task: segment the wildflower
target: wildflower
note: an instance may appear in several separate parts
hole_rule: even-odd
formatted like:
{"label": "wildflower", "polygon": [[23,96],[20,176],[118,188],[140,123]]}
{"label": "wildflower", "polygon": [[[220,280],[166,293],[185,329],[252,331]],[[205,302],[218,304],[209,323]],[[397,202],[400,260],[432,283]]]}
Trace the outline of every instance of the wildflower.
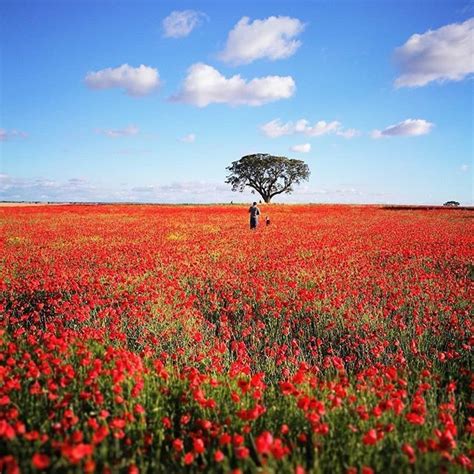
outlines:
{"label": "wildflower", "polygon": [[405,417],[409,423],[416,425],[423,425],[425,421],[425,420],[424,416],[418,414],[413,412],[409,412],[411,413],[407,413]]}
{"label": "wildflower", "polygon": [[238,459],[244,459],[248,458],[249,454],[249,449],[243,446],[240,446],[235,448],[235,453]]}
{"label": "wildflower", "polygon": [[204,452],[205,448],[205,446],[203,440],[200,438],[196,438],[198,439],[194,439],[193,444],[193,448],[195,453],[200,454]]}
{"label": "wildflower", "polygon": [[191,452],[187,452],[189,453],[186,453],[183,459],[185,464],[185,465],[189,465],[193,463],[194,459],[194,454]]}
{"label": "wildflower", "polygon": [[172,441],[174,442],[172,443],[173,449],[177,452],[182,452],[184,448],[184,444],[182,440],[178,438]]}
{"label": "wildflower", "polygon": [[44,470],[48,468],[50,464],[50,459],[47,455],[38,453],[35,453],[32,458],[32,463],[35,468],[39,470]]}
{"label": "wildflower", "polygon": [[365,445],[375,445],[377,442],[378,441],[377,432],[375,429],[371,429],[363,436],[362,440]]}
{"label": "wildflower", "polygon": [[273,437],[270,432],[266,431],[265,431],[258,436],[255,441],[255,445],[258,453],[261,454],[268,454],[270,451],[273,444]]}
{"label": "wildflower", "polygon": [[402,450],[407,456],[410,464],[411,464],[415,463],[416,459],[415,451],[413,447],[409,444],[408,443],[404,443],[402,446]]}
{"label": "wildflower", "polygon": [[216,450],[214,454],[214,460],[219,463],[223,461],[225,457],[224,453],[220,450]]}
{"label": "wildflower", "polygon": [[222,446],[228,445],[232,441],[232,437],[227,433],[223,433],[220,437],[219,440],[219,444]]}

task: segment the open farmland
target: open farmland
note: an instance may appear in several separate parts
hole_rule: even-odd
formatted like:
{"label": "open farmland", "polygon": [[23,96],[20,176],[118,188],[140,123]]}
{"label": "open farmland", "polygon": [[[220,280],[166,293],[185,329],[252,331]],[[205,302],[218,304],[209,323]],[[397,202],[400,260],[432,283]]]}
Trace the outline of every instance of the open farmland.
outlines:
{"label": "open farmland", "polygon": [[3,247],[0,271],[0,471],[11,472],[206,472],[327,473],[472,472],[474,419],[472,415],[472,302],[474,223],[472,212],[459,210],[393,210],[367,206],[262,206],[262,216],[269,214],[273,223],[254,232],[248,230],[247,207],[239,206],[45,206],[0,208]]}

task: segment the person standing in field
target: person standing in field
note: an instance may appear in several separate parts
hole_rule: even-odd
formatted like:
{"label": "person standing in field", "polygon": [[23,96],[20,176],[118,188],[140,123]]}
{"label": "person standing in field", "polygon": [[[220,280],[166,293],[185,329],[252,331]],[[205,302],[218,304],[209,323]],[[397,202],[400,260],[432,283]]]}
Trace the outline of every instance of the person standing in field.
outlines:
{"label": "person standing in field", "polygon": [[253,202],[253,205],[249,208],[250,220],[250,229],[256,229],[256,228],[258,224],[258,218],[260,214],[260,210],[257,206],[257,202]]}

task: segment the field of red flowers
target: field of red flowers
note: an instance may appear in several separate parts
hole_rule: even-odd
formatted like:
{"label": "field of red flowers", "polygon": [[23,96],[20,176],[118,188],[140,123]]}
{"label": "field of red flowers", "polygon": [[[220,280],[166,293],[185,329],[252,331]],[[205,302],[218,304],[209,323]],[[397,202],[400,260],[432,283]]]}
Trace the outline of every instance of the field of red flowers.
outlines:
{"label": "field of red flowers", "polygon": [[239,206],[102,206],[45,206],[0,208],[0,230],[3,243],[0,272],[0,472],[81,472],[352,473],[473,472],[474,444],[472,348],[474,216],[468,210],[389,210],[377,207],[273,205],[262,210],[271,215],[272,225],[249,231],[246,208]]}

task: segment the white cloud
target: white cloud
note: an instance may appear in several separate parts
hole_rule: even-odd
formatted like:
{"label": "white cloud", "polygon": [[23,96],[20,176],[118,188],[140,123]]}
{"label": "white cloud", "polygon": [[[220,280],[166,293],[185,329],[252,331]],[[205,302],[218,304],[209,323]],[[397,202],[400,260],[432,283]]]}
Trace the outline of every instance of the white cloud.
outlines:
{"label": "white cloud", "polygon": [[271,138],[276,138],[285,135],[289,135],[294,132],[294,128],[292,122],[287,122],[289,123],[283,124],[279,119],[275,119],[265,124],[260,127],[261,131],[267,136]]}
{"label": "white cloud", "polygon": [[241,193],[233,193],[229,186],[223,183],[202,181],[192,181],[176,182],[168,184],[144,184],[131,187],[124,183],[114,188],[105,187],[97,183],[93,183],[81,178],[73,178],[65,180],[54,180],[46,178],[16,178],[9,175],[0,173],[0,200],[7,201],[95,202],[149,202],[172,203],[208,203],[212,202],[249,201],[255,197],[249,192]]}
{"label": "white cloud", "polygon": [[7,141],[16,138],[25,138],[29,135],[25,132],[16,130],[8,130],[1,128],[0,129],[0,141]]}
{"label": "white cloud", "polygon": [[202,12],[191,10],[186,10],[182,11],[174,11],[162,21],[163,32],[163,36],[169,38],[180,38],[188,36],[196,27],[198,27],[207,16]]}
{"label": "white cloud", "polygon": [[172,203],[181,203],[218,202],[243,201],[255,198],[249,191],[242,194],[233,193],[228,185],[221,183],[202,181],[183,181],[166,184],[160,184],[132,187],[131,192],[133,200],[140,201]]}
{"label": "white cloud", "polygon": [[360,136],[361,132],[357,130],[352,128],[350,129],[336,131],[337,135],[341,136],[347,139],[350,139],[355,137]]}
{"label": "white cloud", "polygon": [[364,193],[360,190],[353,186],[343,186],[336,188],[316,188],[308,184],[303,184],[296,188],[294,193],[299,196],[306,196],[329,195],[363,195]]}
{"label": "white cloud", "polygon": [[249,17],[243,17],[234,27],[229,33],[224,51],[221,52],[220,57],[223,61],[233,64],[248,64],[255,60],[263,58],[267,58],[271,60],[286,58],[294,54],[301,44],[299,40],[293,39],[297,36],[304,30],[304,25],[300,20],[284,16],[275,17],[275,15],[263,20],[255,20],[250,23]]}
{"label": "white cloud", "polygon": [[448,81],[459,81],[474,72],[474,17],[462,23],[455,23],[444,26],[436,30],[430,30],[422,34],[413,34],[405,44],[395,50],[395,60],[402,74],[395,80],[395,87],[412,87],[423,86],[433,81],[443,82]]}
{"label": "white cloud", "polygon": [[466,172],[469,171],[470,167],[468,164],[465,164],[461,165],[460,169],[462,172]]}
{"label": "white cloud", "polygon": [[[252,195],[248,189],[243,193],[235,193],[230,190],[230,186],[220,182],[198,181],[186,181],[167,184],[157,184],[143,183],[130,186],[125,183],[119,183],[113,188],[104,187],[99,183],[93,183],[81,178],[73,178],[59,181],[46,178],[15,178],[0,172],[0,200],[9,201],[40,201],[63,202],[117,202],[182,203],[211,203],[250,202],[255,200],[256,195]],[[347,183],[331,188],[319,188],[309,183],[305,183],[295,188],[295,192],[290,195],[280,195],[274,200],[278,202],[298,203],[317,202],[378,203],[389,200],[393,203],[398,201],[413,205],[413,201],[406,197],[396,198],[394,194],[389,194],[360,189],[356,184]],[[468,192],[464,201],[470,202]]]}
{"label": "white cloud", "polygon": [[137,135],[139,132],[139,128],[134,125],[130,125],[125,128],[121,129],[98,129],[97,128],[96,133],[106,136],[110,138],[115,138],[119,137],[132,136]]}
{"label": "white cloud", "polygon": [[155,189],[156,188],[152,185],[147,185],[149,186],[142,186],[132,187],[131,190],[132,192],[145,193],[153,193]]}
{"label": "white cloud", "polygon": [[194,133],[190,133],[180,138],[179,141],[186,143],[194,143],[196,139],[196,135]]}
{"label": "white cloud", "polygon": [[214,68],[201,62],[191,66],[180,90],[175,96],[171,97],[171,101],[187,103],[200,107],[205,107],[212,103],[223,103],[231,105],[243,105],[258,106],[274,101],[291,97],[294,93],[296,88],[294,80],[291,76],[269,76],[247,80],[238,75],[227,78]]}
{"label": "white cloud", "polygon": [[335,133],[342,129],[341,123],[337,121],[327,122],[322,120],[317,122],[311,126],[308,121],[304,119],[299,119],[295,124],[295,132],[299,133],[303,133],[309,136],[319,136],[327,134]]}
{"label": "white cloud", "polygon": [[157,89],[160,84],[160,77],[157,69],[143,65],[135,68],[126,64],[124,64],[116,68],[108,68],[94,72],[87,73],[85,80],[86,85],[91,89],[98,90],[117,88],[124,89],[127,95],[137,97],[148,95]]}
{"label": "white cloud", "polygon": [[312,125],[305,119],[300,119],[295,122],[282,123],[278,118],[265,124],[260,127],[261,131],[267,136],[271,138],[276,138],[284,135],[303,134],[310,137],[332,134],[336,134],[348,138],[355,137],[361,133],[354,129],[348,129],[344,130],[341,123],[337,121],[328,122],[321,120]]}
{"label": "white cloud", "polygon": [[306,143],[304,144],[299,144],[291,146],[290,149],[291,151],[301,153],[306,153],[310,152],[311,148],[311,144],[310,143]]}
{"label": "white cloud", "polygon": [[42,200],[43,201],[82,201],[93,200],[94,194],[98,192],[96,188],[82,178],[72,178],[61,182],[45,178],[28,179],[24,178],[15,178],[3,173],[0,177],[0,199],[5,200],[32,201]]}
{"label": "white cloud", "polygon": [[408,119],[397,124],[389,126],[383,130],[376,130],[372,131],[371,136],[376,139],[384,137],[399,136],[417,136],[424,135],[430,133],[431,129],[433,128],[434,124],[423,119]]}

